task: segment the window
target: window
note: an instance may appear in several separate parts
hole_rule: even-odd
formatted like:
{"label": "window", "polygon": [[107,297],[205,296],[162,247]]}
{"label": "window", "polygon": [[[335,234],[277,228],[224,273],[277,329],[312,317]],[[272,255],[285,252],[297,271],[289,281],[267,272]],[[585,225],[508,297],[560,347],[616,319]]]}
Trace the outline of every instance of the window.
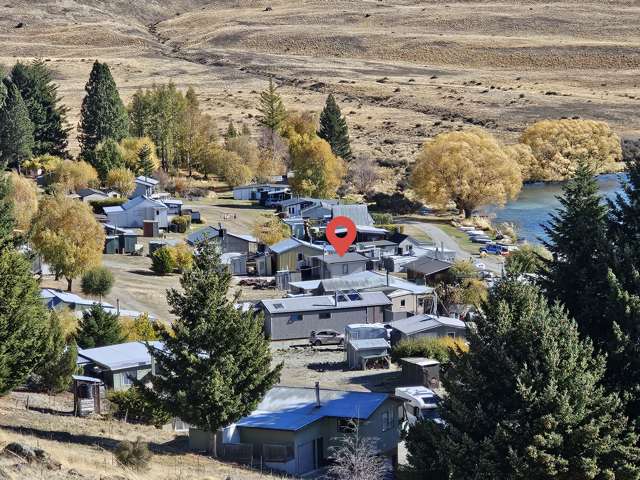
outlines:
{"label": "window", "polygon": [[297,256],[298,261],[302,261],[304,258],[304,257],[303,253],[298,253]]}
{"label": "window", "polygon": [[350,418],[337,418],[337,432],[342,433],[349,434],[354,433],[358,420]]}
{"label": "window", "polygon": [[419,297],[421,298],[418,298],[418,304],[420,307],[424,306],[425,300],[423,297]]}
{"label": "window", "polygon": [[343,264],[342,267],[342,273],[344,274],[348,274],[348,264]]}
{"label": "window", "polygon": [[301,314],[291,314],[290,317],[290,321],[300,321],[303,319],[303,315]]}
{"label": "window", "polygon": [[329,312],[322,312],[319,314],[319,318],[322,319],[330,319],[331,317],[331,313]]}
{"label": "window", "polygon": [[136,379],[136,371],[134,370],[129,370],[122,373],[122,379],[123,385],[133,385],[133,380]]}
{"label": "window", "polygon": [[390,409],[382,413],[382,431],[384,432],[389,430],[394,427],[393,426],[393,421],[394,417],[393,413],[393,409]]}
{"label": "window", "polygon": [[403,298],[400,302],[400,306],[403,307],[407,306],[406,305],[406,300],[404,299]]}
{"label": "window", "polygon": [[283,463],[293,459],[294,457],[294,451],[293,444],[268,444],[266,442],[263,446],[263,457],[264,461],[278,463]]}
{"label": "window", "polygon": [[447,336],[451,338],[455,338],[456,337],[456,333],[454,332],[447,332]]}
{"label": "window", "polygon": [[277,309],[283,309],[284,307],[285,306],[281,303],[276,303],[275,305],[274,303],[274,308]]}

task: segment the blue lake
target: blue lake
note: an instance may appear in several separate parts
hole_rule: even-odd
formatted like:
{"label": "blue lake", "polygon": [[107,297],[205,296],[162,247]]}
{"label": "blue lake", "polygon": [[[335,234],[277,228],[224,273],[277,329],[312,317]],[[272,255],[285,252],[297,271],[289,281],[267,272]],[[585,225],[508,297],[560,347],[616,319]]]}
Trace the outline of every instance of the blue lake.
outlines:
{"label": "blue lake", "polygon": [[[556,197],[562,194],[562,183],[535,183],[524,185],[518,198],[503,207],[487,207],[480,210],[480,214],[487,215],[493,219],[494,224],[505,222],[514,223],[517,227],[519,236],[530,242],[538,242],[540,238],[546,238],[541,226],[548,221],[550,213],[556,210],[560,205]],[[601,194],[605,197],[612,198],[622,189],[622,182],[626,176],[617,174],[600,175],[597,179]]]}

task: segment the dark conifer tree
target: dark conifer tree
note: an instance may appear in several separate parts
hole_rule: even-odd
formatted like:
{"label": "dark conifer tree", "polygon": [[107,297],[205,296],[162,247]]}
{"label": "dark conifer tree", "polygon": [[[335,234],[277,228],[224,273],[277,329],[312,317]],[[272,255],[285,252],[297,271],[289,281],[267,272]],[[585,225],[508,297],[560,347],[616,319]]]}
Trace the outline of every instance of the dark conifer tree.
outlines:
{"label": "dark conifer tree", "polygon": [[146,177],[150,177],[154,172],[154,164],[151,158],[152,153],[151,149],[148,144],[143,144],[138,153],[138,159],[139,169],[138,173]]}
{"label": "dark conifer tree", "polygon": [[607,207],[601,199],[593,173],[585,163],[581,162],[578,166],[574,178],[567,182],[560,198],[561,208],[551,218],[550,222],[542,227],[549,237],[545,244],[553,257],[543,269],[541,283],[551,301],[560,301],[568,310],[570,315],[577,320],[580,332],[592,339],[597,349],[602,349],[610,339],[612,328],[612,319],[606,315],[606,301],[609,295],[608,279],[607,275],[609,250],[606,234],[607,230]]}
{"label": "dark conifer tree", "polygon": [[228,125],[227,131],[225,133],[224,138],[227,139],[235,138],[239,136],[239,135],[232,121],[230,121]]}
{"label": "dark conifer tree", "polygon": [[7,199],[7,180],[0,177],[0,395],[4,395],[16,386],[21,385],[41,362],[45,347],[47,329],[46,322],[48,314],[42,303],[38,285],[31,271],[31,262],[14,248],[12,237],[13,226],[12,205]]}
{"label": "dark conifer tree", "polygon": [[325,106],[320,116],[320,128],[317,134],[329,143],[334,154],[348,161],[352,159],[352,154],[351,150],[347,124],[345,119],[342,115],[340,109],[331,93],[327,98]]}
{"label": "dark conifer tree", "polygon": [[27,159],[31,158],[34,146],[34,128],[29,116],[29,112],[17,86],[10,79],[4,79],[3,82],[7,92],[5,99],[4,104],[0,110],[0,165],[8,165],[19,170],[22,163]]}
{"label": "dark conifer tree", "polygon": [[[637,439],[622,412],[622,405],[616,394],[607,394],[602,386],[605,368],[604,358],[595,354],[590,340],[580,338],[576,323],[568,317],[560,305],[549,306],[536,287],[509,280],[499,284],[492,290],[474,329],[469,331],[469,352],[455,354],[443,377],[443,385],[447,393],[442,406],[443,429],[435,435],[420,435],[425,439],[435,439],[433,447],[438,453],[431,458],[441,460],[440,467],[448,470],[452,480],[484,479],[501,480],[524,479],[549,480],[570,479],[637,479],[640,475],[640,451],[636,445]],[[428,463],[426,471],[434,470],[434,466]]]}
{"label": "dark conifer tree", "polygon": [[49,320],[46,348],[40,365],[37,371],[39,385],[50,394],[54,394],[59,393],[67,389],[71,383],[72,376],[77,370],[77,347],[74,339],[67,339],[60,323],[60,319],[55,312],[51,312]]}
{"label": "dark conifer tree", "polygon": [[96,303],[88,310],[84,312],[80,321],[76,339],[78,346],[85,349],[110,345],[121,343],[125,338],[120,325],[118,314],[106,312],[101,305]]}
{"label": "dark conifer tree", "polygon": [[86,95],[82,102],[80,123],[78,127],[79,133],[78,139],[81,146],[81,154],[85,159],[89,159],[94,150],[99,143],[108,138],[119,141],[128,135],[128,119],[127,112],[118,93],[117,87],[107,64],[96,61],[93,66],[89,79],[85,87]]}
{"label": "dark conifer tree", "polygon": [[227,294],[231,283],[231,275],[221,262],[217,242],[205,241],[196,250],[193,268],[181,275],[181,291],[171,289],[168,293],[168,302],[177,318],[172,325],[172,333],[160,331],[160,339],[164,346],[163,350],[149,349],[161,374],[152,378],[153,389],[145,389],[145,394],[162,404],[166,411],[207,432],[215,432],[253,411],[265,394],[278,380],[281,365],[272,370],[269,343],[262,332],[262,320],[252,312],[237,309]]}
{"label": "dark conifer tree", "polygon": [[66,115],[69,109],[62,104],[58,92],[58,87],[53,81],[51,72],[43,60],[35,60],[30,64],[16,63],[11,71],[11,79],[20,91],[28,110],[30,119],[34,126],[34,142],[33,155],[38,156],[47,154],[64,158],[68,156],[68,133],[70,128],[66,123]]}

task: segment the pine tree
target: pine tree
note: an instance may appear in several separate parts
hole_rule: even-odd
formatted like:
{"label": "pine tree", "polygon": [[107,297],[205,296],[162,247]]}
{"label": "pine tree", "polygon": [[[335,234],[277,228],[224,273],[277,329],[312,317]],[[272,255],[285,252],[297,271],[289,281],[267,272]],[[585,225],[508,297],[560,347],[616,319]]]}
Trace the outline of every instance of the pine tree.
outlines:
{"label": "pine tree", "polygon": [[161,374],[152,379],[153,389],[144,389],[147,395],[163,404],[165,410],[194,426],[208,432],[215,432],[253,411],[266,392],[277,382],[281,367],[271,368],[271,357],[268,340],[263,335],[261,318],[250,311],[244,312],[236,308],[227,295],[231,281],[231,275],[221,262],[219,249],[215,241],[205,241],[197,248],[193,268],[182,275],[180,283],[183,291],[172,289],[168,291],[168,302],[177,318],[172,325],[173,333],[161,331],[160,338],[164,345],[163,350],[149,349]]}
{"label": "pine tree", "polygon": [[334,154],[348,161],[352,159],[352,154],[350,146],[350,142],[346,120],[342,115],[340,109],[331,93],[327,98],[325,106],[320,116],[320,128],[317,134],[329,143]]}
{"label": "pine tree", "polygon": [[120,325],[117,313],[109,313],[99,304],[95,304],[88,310],[83,312],[82,320],[80,320],[77,335],[77,344],[82,348],[93,348],[121,343],[125,338]]}
{"label": "pine tree", "polygon": [[49,316],[49,325],[45,352],[40,366],[37,372],[40,386],[50,394],[54,394],[59,393],[67,389],[71,383],[71,378],[77,369],[77,347],[74,339],[66,339],[59,319],[56,313],[52,312]]}
{"label": "pine tree", "polygon": [[81,146],[81,155],[87,160],[93,151],[99,143],[108,138],[119,141],[128,135],[128,116],[118,92],[117,87],[107,64],[96,61],[93,66],[89,79],[85,87],[86,94],[81,107],[81,117],[78,129],[79,133],[78,139]]}
{"label": "pine tree", "polygon": [[[611,390],[619,393],[625,402],[627,415],[631,418],[640,419],[640,252],[640,160],[634,159],[628,163],[628,179],[624,185],[624,194],[619,194],[615,200],[609,203],[609,240],[612,251],[609,278],[612,293],[609,299],[607,315],[614,320],[613,337],[608,346],[608,365],[606,384]],[[640,421],[636,421],[636,429],[640,434]]]}
{"label": "pine tree", "polygon": [[0,175],[0,252],[9,247],[13,244],[13,232],[15,228],[14,205],[10,198],[10,190],[12,186],[7,175]]}
{"label": "pine tree", "polygon": [[573,178],[563,188],[563,195],[559,198],[561,206],[557,213],[551,215],[550,224],[542,226],[550,239],[543,243],[553,256],[543,270],[541,283],[545,289],[550,300],[561,302],[577,322],[581,333],[592,339],[597,349],[602,348],[610,338],[612,319],[607,317],[604,311],[609,293],[607,273],[608,269],[607,258],[609,249],[606,237],[607,225],[607,207],[602,203],[597,184],[591,171],[585,163],[580,162]]}
{"label": "pine tree", "polygon": [[603,357],[595,355],[590,341],[580,339],[576,323],[570,319],[559,305],[549,306],[536,287],[508,280],[493,289],[474,330],[469,331],[470,352],[456,354],[443,376],[443,385],[448,394],[443,402],[441,413],[445,425],[436,458],[446,459],[444,467],[450,470],[452,480],[481,479],[509,480],[516,479],[556,480],[561,479],[636,479],[640,477],[640,450],[636,445],[637,439],[621,412],[621,402],[615,394],[607,394],[602,386],[605,364]]}
{"label": "pine tree", "polygon": [[119,148],[118,143],[111,138],[107,138],[106,140],[98,144],[93,154],[89,156],[89,162],[97,171],[100,179],[104,182],[106,179],[109,172],[110,171],[117,168],[123,168],[125,165],[125,161]]}
{"label": "pine tree", "polygon": [[239,135],[232,121],[230,121],[226,132],[224,136],[224,137],[227,141],[229,139],[238,137]]}
{"label": "pine tree", "polygon": [[0,248],[0,395],[4,395],[17,386],[22,384],[32,372],[41,362],[45,349],[47,312],[42,303],[38,285],[32,274],[30,261],[12,247]]}
{"label": "pine tree", "polygon": [[261,92],[258,110],[262,115],[257,118],[260,124],[274,133],[278,133],[286,117],[286,111],[284,105],[280,96],[277,92],[277,88],[274,83],[272,78],[270,78],[269,85],[267,89]]}
{"label": "pine tree", "polygon": [[151,148],[147,144],[143,144],[138,153],[138,161],[139,169],[138,173],[146,177],[150,177],[154,172],[154,163],[151,158],[152,154]]}
{"label": "pine tree", "polygon": [[0,111],[0,166],[7,164],[20,170],[21,164],[26,160],[31,158],[34,145],[34,128],[29,116],[28,109],[23,100],[19,90],[14,83],[6,78],[3,82],[7,92],[3,108]]}
{"label": "pine tree", "polygon": [[33,155],[38,156],[47,154],[64,158],[68,156],[68,134],[70,127],[66,125],[66,115],[69,109],[61,103],[61,99],[58,95],[58,87],[53,81],[51,72],[43,60],[35,60],[30,64],[16,63],[11,71],[11,78],[19,90],[27,107],[30,119],[34,126],[34,142]]}

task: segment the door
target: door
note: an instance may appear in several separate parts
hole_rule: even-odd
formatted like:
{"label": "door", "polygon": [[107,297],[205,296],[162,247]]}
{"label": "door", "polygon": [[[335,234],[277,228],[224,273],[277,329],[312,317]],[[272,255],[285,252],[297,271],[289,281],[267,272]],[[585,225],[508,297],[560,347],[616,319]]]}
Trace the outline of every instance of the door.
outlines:
{"label": "door", "polygon": [[306,443],[298,445],[297,452],[298,474],[303,474],[313,470],[314,470],[315,462],[314,440]]}
{"label": "door", "polygon": [[316,444],[316,468],[319,468],[325,465],[324,452],[323,437],[320,437],[315,440]]}

